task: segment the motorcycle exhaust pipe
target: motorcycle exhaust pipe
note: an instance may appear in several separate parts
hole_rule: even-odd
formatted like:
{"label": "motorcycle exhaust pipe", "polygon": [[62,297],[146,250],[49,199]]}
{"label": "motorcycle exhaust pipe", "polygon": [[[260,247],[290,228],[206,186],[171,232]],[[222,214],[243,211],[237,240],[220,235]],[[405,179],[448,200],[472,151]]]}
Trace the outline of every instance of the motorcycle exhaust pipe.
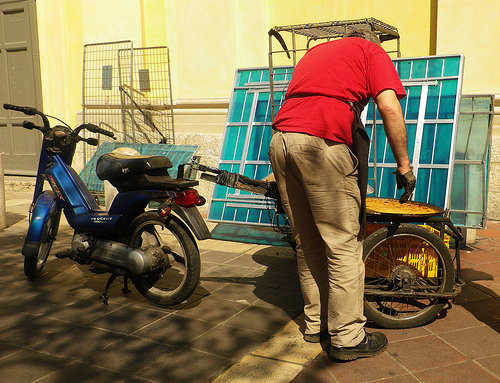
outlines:
{"label": "motorcycle exhaust pipe", "polygon": [[120,243],[110,241],[96,240],[94,249],[91,254],[91,259],[98,262],[118,267],[122,269],[128,270],[134,274],[138,275],[150,272],[161,265],[161,260],[166,258],[163,251],[160,247],[151,247],[145,250],[137,248],[130,247]]}

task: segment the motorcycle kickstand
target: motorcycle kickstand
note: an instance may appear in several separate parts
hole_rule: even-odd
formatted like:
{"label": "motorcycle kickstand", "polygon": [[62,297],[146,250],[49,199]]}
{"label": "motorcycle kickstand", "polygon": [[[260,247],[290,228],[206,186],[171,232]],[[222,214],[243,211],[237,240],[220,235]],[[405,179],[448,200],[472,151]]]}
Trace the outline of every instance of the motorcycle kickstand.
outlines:
{"label": "motorcycle kickstand", "polygon": [[124,277],[124,287],[122,288],[122,292],[125,294],[132,292],[131,291],[128,287],[128,278],[126,277]]}
{"label": "motorcycle kickstand", "polygon": [[114,274],[112,274],[109,278],[107,282],[103,293],[100,297],[103,303],[103,306],[107,306],[108,304],[107,294],[109,289],[111,285],[114,281],[116,279],[116,275]]}

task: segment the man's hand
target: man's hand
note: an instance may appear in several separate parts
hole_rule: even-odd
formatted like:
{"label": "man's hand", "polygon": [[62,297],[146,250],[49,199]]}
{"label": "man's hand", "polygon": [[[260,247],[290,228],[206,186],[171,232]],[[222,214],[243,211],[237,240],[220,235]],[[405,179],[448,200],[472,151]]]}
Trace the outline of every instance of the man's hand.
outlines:
{"label": "man's hand", "polygon": [[395,174],[396,176],[397,188],[400,189],[404,188],[404,192],[398,201],[403,204],[409,200],[415,188],[416,182],[416,178],[411,170],[410,170],[404,174],[402,174],[396,171]]}

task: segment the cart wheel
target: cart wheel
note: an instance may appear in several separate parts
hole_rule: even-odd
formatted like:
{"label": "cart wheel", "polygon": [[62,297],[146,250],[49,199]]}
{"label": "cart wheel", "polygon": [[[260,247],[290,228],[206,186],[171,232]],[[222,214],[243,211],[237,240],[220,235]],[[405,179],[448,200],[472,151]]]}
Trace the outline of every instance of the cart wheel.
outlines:
{"label": "cart wheel", "polygon": [[452,258],[448,249],[439,236],[420,226],[412,224],[395,224],[378,230],[370,235],[364,243],[365,281],[365,294],[364,305],[365,315],[368,319],[385,328],[409,328],[423,325],[433,320],[446,303],[448,299],[431,297],[428,293],[444,293],[453,291],[455,273]]}

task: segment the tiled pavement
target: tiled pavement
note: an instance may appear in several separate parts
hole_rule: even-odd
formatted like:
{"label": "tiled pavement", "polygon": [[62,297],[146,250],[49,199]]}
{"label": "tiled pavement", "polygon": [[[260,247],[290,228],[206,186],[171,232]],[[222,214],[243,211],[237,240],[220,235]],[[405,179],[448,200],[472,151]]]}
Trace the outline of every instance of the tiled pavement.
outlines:
{"label": "tiled pavement", "polygon": [[[86,267],[51,256],[39,281],[29,283],[24,276],[20,251],[27,224],[26,214],[30,193],[7,192],[7,218],[9,227],[0,234],[0,382],[211,382],[397,382],[500,382],[500,253],[497,248],[500,243],[500,224],[489,223],[488,229],[478,231],[479,242],[462,252],[463,278],[468,282],[463,292],[433,323],[423,327],[406,330],[382,330],[390,340],[388,350],[378,357],[346,363],[335,363],[328,360],[322,346],[303,343],[300,332],[302,300],[298,285],[295,260],[291,249],[211,240],[199,242],[203,268],[201,282],[195,293],[185,304],[167,310],[153,306],[134,291],[124,296],[119,282],[115,282],[109,293],[110,304],[105,308],[98,300],[108,276],[90,274]],[[72,233],[64,223],[53,252],[64,249]]]}
{"label": "tiled pavement", "polygon": [[389,343],[388,350],[376,358],[361,359],[348,363],[336,363],[329,360],[323,351],[292,381],[296,383],[334,382],[341,383],[377,382],[390,383],[403,383],[418,382],[439,383],[500,382],[500,222],[488,222],[486,230],[477,230],[477,242],[460,252],[462,263],[462,278],[467,283],[455,301],[442,311],[437,319],[426,326],[405,330],[380,330],[387,336]]}

